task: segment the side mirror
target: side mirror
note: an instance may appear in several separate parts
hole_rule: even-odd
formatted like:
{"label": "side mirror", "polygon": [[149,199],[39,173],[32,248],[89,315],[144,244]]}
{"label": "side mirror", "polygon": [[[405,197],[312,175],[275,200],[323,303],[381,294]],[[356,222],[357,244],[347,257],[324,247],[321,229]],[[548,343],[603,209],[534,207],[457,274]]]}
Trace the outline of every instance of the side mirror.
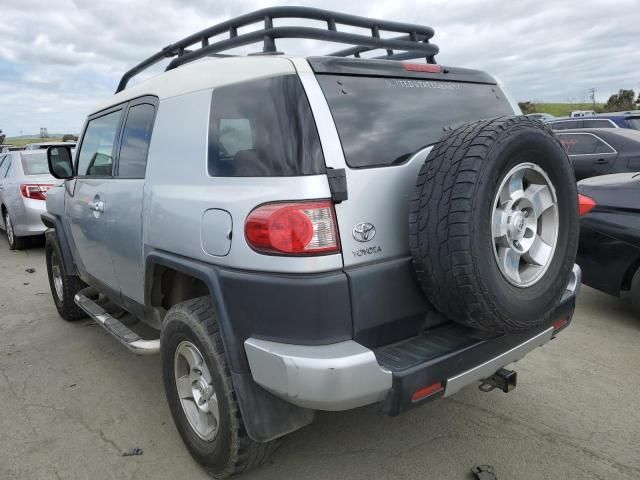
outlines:
{"label": "side mirror", "polygon": [[47,149],[47,160],[50,173],[57,179],[68,179],[73,177],[73,165],[71,149],[69,146],[52,146]]}

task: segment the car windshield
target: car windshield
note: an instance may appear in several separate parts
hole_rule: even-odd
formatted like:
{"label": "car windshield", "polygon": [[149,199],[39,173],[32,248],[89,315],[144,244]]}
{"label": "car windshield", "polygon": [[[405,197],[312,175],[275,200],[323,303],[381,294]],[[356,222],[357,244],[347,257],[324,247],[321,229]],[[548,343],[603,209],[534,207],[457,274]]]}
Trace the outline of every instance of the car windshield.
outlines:
{"label": "car windshield", "polygon": [[26,155],[22,155],[22,164],[25,175],[38,175],[49,174],[46,152],[32,154]]}

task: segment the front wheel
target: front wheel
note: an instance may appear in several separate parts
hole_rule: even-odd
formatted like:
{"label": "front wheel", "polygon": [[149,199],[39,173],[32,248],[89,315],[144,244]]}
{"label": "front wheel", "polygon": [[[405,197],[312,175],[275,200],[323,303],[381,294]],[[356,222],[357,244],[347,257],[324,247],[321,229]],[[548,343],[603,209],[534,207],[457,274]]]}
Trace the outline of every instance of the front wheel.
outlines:
{"label": "front wheel", "polygon": [[67,274],[62,257],[59,245],[55,239],[47,235],[45,247],[45,257],[50,288],[55,305],[59,314],[64,320],[71,321],[86,317],[86,313],[75,304],[74,298],[77,293],[86,286],[79,277]]}
{"label": "front wheel", "polygon": [[254,442],[247,435],[235,394],[213,303],[208,296],[182,302],[172,307],[167,314],[161,331],[161,360],[164,385],[168,403],[176,426],[190,454],[217,480],[258,466],[266,460],[275,447],[275,442],[262,443]]}

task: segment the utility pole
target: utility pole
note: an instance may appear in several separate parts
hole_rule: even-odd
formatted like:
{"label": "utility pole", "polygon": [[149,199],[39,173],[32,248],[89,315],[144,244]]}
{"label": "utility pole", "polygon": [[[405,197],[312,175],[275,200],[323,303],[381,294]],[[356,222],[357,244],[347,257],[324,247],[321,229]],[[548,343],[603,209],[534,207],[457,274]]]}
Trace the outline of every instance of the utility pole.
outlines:
{"label": "utility pole", "polygon": [[596,102],[595,95],[596,89],[594,88],[592,88],[588,90],[588,91],[592,100],[593,108],[594,112],[596,109]]}

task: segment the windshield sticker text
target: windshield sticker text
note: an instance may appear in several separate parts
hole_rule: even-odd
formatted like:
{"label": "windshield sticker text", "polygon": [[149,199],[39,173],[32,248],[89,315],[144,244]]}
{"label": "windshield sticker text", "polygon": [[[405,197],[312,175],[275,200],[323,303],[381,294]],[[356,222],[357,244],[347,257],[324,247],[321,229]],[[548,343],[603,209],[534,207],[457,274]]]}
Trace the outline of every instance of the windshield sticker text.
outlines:
{"label": "windshield sticker text", "polygon": [[385,84],[387,88],[424,88],[433,89],[456,90],[462,90],[462,84],[458,83],[417,80],[405,79],[385,79]]}

